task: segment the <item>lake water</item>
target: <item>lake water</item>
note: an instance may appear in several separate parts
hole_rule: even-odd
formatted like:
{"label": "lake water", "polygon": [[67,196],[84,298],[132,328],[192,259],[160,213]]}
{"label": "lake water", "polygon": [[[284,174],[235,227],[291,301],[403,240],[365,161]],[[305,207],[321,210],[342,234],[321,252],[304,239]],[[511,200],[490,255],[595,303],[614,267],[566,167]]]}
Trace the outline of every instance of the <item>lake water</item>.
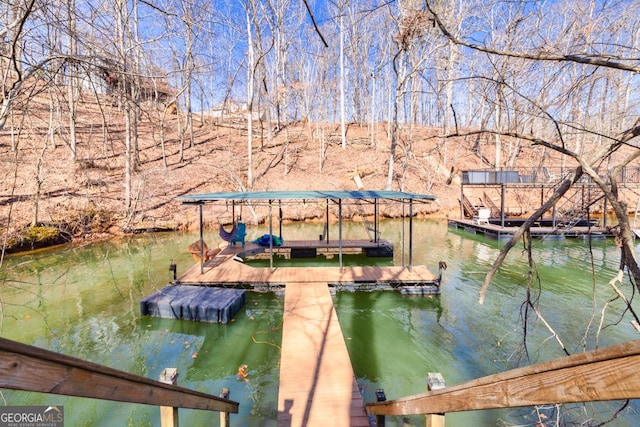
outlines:
{"label": "lake water", "polygon": [[[194,263],[185,248],[198,238],[197,234],[167,233],[131,237],[82,246],[68,246],[7,258],[0,274],[1,336],[78,357],[157,380],[165,367],[178,367],[178,385],[216,395],[225,387],[230,387],[232,399],[240,402],[240,414],[230,416],[233,426],[276,426],[277,402],[283,297],[272,294],[247,293],[247,304],[231,323],[224,325],[140,317],[139,299],[164,287],[170,280],[169,262],[176,262],[179,275]],[[439,260],[448,262],[441,296],[429,298],[401,295],[392,291],[336,293],[335,304],[349,352],[365,401],[373,401],[375,389],[384,388],[388,399],[425,392],[427,372],[441,372],[449,386],[522,365],[563,356],[563,352],[546,327],[536,317],[529,317],[526,340],[529,362],[523,352],[523,303],[526,297],[527,257],[521,247],[514,249],[491,285],[484,304],[477,304],[479,286],[503,243],[448,229],[444,221],[414,220],[413,264],[425,264],[436,273]],[[638,338],[628,316],[620,317],[624,305],[618,300],[608,303],[600,333],[596,334],[604,306],[616,295],[607,284],[616,272],[619,256],[613,242],[570,240],[562,242],[534,242],[535,289],[541,288],[539,309],[571,353]],[[159,411],[157,407],[3,390],[1,397],[7,405],[64,405],[67,426],[159,426]],[[483,411],[447,415],[447,426],[533,425],[538,418],[532,408]],[[608,419],[621,404],[611,403],[563,406],[560,422]],[[401,249],[402,221],[382,221],[382,237],[396,243],[395,264],[400,264],[409,254]],[[180,423],[187,426],[218,425],[218,415],[202,411],[180,410]],[[284,239],[308,238],[322,233],[322,224],[288,224],[283,227]],[[638,425],[640,405],[633,401],[611,425],[620,426]],[[387,425],[424,425],[424,417],[387,418]],[[345,238],[366,236],[361,224],[345,224]],[[558,413],[553,408],[541,410],[549,425],[556,425]],[[248,229],[249,238],[267,233],[265,225]],[[248,381],[237,378],[238,367],[248,365]],[[220,240],[213,232],[205,232],[205,239],[212,247]],[[625,295],[633,295],[629,283],[622,286]]]}

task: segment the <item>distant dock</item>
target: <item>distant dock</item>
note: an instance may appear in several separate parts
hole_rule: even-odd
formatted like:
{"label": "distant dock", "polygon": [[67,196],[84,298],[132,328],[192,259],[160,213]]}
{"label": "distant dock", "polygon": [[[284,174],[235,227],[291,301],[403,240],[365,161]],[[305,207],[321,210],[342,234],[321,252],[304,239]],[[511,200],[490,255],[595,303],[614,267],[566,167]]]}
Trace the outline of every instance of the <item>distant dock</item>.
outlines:
{"label": "distant dock", "polygon": [[[580,239],[605,239],[615,235],[611,229],[592,225],[573,225],[569,224],[566,226],[553,225],[546,222],[539,221],[530,228],[532,238],[551,240],[561,240],[569,238]],[[481,222],[471,219],[449,219],[448,224],[449,228],[457,229],[474,234],[482,235],[499,240],[508,240],[514,235],[524,220],[512,220],[506,221],[503,227],[501,220],[492,220],[488,222]]]}

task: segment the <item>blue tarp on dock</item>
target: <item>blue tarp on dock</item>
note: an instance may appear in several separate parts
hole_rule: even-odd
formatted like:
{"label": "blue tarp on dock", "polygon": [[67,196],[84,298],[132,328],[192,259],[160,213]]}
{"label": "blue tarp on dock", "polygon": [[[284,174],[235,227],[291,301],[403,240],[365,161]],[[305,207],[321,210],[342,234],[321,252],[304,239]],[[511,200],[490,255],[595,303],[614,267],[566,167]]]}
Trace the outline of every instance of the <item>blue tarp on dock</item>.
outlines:
{"label": "blue tarp on dock", "polygon": [[146,297],[140,301],[141,314],[155,317],[180,319],[213,323],[228,323],[245,303],[245,291],[237,289],[225,289],[199,286],[177,285],[179,286],[169,285],[156,293]]}

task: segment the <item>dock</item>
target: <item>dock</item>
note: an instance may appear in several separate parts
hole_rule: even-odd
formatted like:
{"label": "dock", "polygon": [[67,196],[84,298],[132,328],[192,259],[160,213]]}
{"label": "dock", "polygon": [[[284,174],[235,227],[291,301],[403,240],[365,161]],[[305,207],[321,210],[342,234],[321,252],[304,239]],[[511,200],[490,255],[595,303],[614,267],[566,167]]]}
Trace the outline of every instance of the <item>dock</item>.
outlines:
{"label": "dock", "polygon": [[[551,240],[561,240],[569,238],[580,239],[605,239],[608,237],[614,237],[614,231],[605,227],[593,226],[567,226],[563,227],[547,225],[543,222],[530,227],[530,231],[532,238]],[[507,225],[503,226],[499,223],[492,222],[481,222],[471,219],[448,219],[448,227],[450,228],[463,230],[470,233],[482,235],[499,240],[507,240],[511,238],[520,226],[512,222],[506,222]]]}
{"label": "dock", "polygon": [[[319,255],[330,256],[337,256],[340,252],[344,254],[364,254],[369,257],[392,257],[394,248],[392,243],[386,240],[382,239],[375,241],[360,239],[330,240],[318,240],[300,240],[284,241],[281,245],[272,248],[274,254],[282,255],[286,258],[313,258]],[[269,248],[265,247],[264,255],[268,255]]]}
{"label": "dock", "polygon": [[[339,323],[331,294],[334,289],[378,289],[384,287],[402,290],[408,288],[421,295],[440,294],[440,279],[422,265],[412,266],[413,252],[412,220],[414,203],[429,203],[437,199],[430,195],[387,190],[371,191],[302,190],[287,191],[220,192],[180,196],[176,199],[199,209],[199,245],[200,251],[190,251],[199,262],[178,277],[175,263],[169,267],[174,274],[173,285],[245,289],[284,292],[283,332],[281,354],[277,426],[288,426],[370,426]],[[402,248],[407,250],[407,264],[400,266],[375,266],[371,265],[343,266],[343,254],[359,253],[372,257],[393,257],[394,244],[380,238],[379,203],[392,204],[405,219],[405,206],[409,223],[408,239],[402,234]],[[317,240],[290,240],[282,235],[283,207],[290,203],[308,205],[325,218],[325,226]],[[236,231],[233,235],[223,229],[219,219],[220,237],[229,245],[218,246],[215,251],[205,251],[204,230],[204,207],[211,204],[226,213],[231,204],[230,221]],[[236,216],[236,208],[249,203],[252,211],[262,210],[268,220],[268,232],[250,243],[246,238],[246,225],[242,220],[242,211]],[[369,239],[345,239],[343,235],[343,209],[346,205],[357,212],[363,221]],[[273,256],[289,258],[337,258],[338,266],[276,267]],[[251,258],[263,257],[267,254],[270,267],[251,266],[244,262]],[[273,228],[274,204],[278,212],[279,233]],[[446,270],[446,263],[439,262],[440,271]],[[339,219],[332,227],[331,217]]]}
{"label": "dock", "polygon": [[312,283],[290,282],[286,284],[283,320],[283,329],[278,402],[278,426],[367,426],[371,425],[364,411],[363,399],[358,388],[345,343],[327,283]]}
{"label": "dock", "polygon": [[255,254],[265,251],[264,247],[248,242],[244,249],[240,246],[226,246],[210,260],[201,265],[197,263],[177,278],[177,282],[183,285],[227,287],[269,291],[283,289],[286,283],[322,283],[336,289],[392,289],[415,288],[420,289],[422,294],[439,294],[439,278],[423,265],[405,266],[347,266],[340,268],[336,266],[305,268],[307,267],[254,267],[243,263],[240,259],[248,254]]}
{"label": "dock", "polygon": [[[182,317],[201,321],[203,308],[194,308],[195,299],[216,301],[215,291],[235,291],[245,293],[244,289],[276,291],[284,291],[284,302],[277,426],[371,426],[371,421],[365,412],[363,399],[357,383],[331,294],[337,288],[346,287],[359,289],[383,285],[395,288],[409,287],[421,290],[422,294],[439,294],[439,278],[424,266],[408,266],[294,267],[267,268],[250,266],[241,261],[239,255],[256,254],[266,249],[248,241],[244,248],[240,245],[223,245],[209,261],[194,265],[163,290],[141,301],[141,314],[150,314],[151,310],[173,312],[177,303]],[[169,307],[153,308],[159,298],[170,302]],[[188,290],[187,295],[178,296],[181,289]],[[297,243],[298,247],[305,248],[304,243]]]}

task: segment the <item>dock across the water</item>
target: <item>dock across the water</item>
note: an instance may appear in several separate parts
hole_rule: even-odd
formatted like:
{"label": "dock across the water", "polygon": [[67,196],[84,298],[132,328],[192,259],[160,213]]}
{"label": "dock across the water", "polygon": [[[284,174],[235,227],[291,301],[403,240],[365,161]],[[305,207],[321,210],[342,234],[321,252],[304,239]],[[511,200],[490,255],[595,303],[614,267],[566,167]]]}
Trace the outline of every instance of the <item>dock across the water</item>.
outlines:
{"label": "dock across the water", "polygon": [[[532,238],[551,240],[561,240],[569,238],[586,239],[603,239],[614,236],[614,232],[610,229],[592,225],[570,225],[562,227],[556,225],[555,227],[542,222],[538,222],[531,227],[530,231]],[[499,240],[508,240],[514,235],[523,221],[517,223],[513,221],[505,222],[505,226],[502,226],[501,222],[492,221],[488,222],[480,222],[470,219],[448,219],[448,225],[450,228],[463,230],[470,233],[484,235]]]}

